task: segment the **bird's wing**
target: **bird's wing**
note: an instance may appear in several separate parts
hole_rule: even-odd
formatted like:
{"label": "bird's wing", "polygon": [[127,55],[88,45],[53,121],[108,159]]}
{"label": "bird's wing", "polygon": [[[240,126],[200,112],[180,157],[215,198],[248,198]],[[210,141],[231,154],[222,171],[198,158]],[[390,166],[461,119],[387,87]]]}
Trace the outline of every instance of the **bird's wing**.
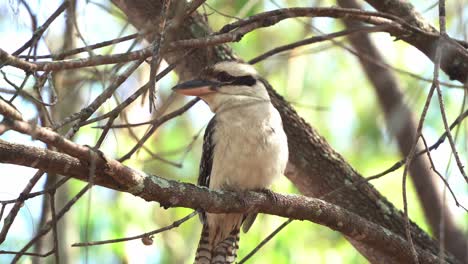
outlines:
{"label": "bird's wing", "polygon": [[198,185],[202,186],[209,187],[211,170],[212,170],[213,157],[214,147],[214,138],[213,138],[215,123],[216,123],[214,116],[210,121],[205,131],[203,145],[203,149],[199,172]]}

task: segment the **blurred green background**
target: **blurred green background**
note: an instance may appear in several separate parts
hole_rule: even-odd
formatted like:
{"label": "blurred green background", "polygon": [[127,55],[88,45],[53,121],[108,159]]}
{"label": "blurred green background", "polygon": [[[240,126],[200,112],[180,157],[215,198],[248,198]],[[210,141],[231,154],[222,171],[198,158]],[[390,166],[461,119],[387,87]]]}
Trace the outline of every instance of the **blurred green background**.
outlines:
{"label": "blurred green background", "polygon": [[[256,65],[257,69],[333,147],[364,176],[370,176],[385,170],[401,158],[393,138],[389,135],[375,95],[355,56],[328,41],[299,48],[270,58]],[[190,209],[178,208],[165,210],[156,203],[148,203],[131,195],[116,192],[95,186],[67,214],[66,245],[85,240],[87,235],[90,241],[117,238],[135,235],[163,227],[190,213]],[[204,103],[199,103],[187,113],[168,122],[155,133],[145,146],[163,160],[159,160],[142,149],[124,164],[157,175],[186,182],[196,182],[203,130],[212,115]],[[303,221],[294,221],[255,255],[248,263],[366,263],[365,259],[338,233],[319,225]],[[192,263],[201,227],[196,216],[177,228],[154,236],[154,245],[146,246],[139,240],[85,248],[68,247],[70,263]],[[328,34],[345,28],[339,20],[323,18],[310,19],[289,19],[274,26],[247,34],[240,42],[230,45],[242,59],[248,60],[272,48],[318,34],[315,27]],[[95,43],[136,32],[134,28],[127,25],[120,12],[106,0],[82,1],[77,4],[77,23],[88,44]],[[335,6],[335,1],[220,1],[209,0],[203,8],[214,31],[235,19],[221,15],[244,17],[260,12],[288,6]],[[433,63],[414,48],[383,33],[373,33],[372,38],[390,65],[432,79]],[[29,16],[18,0],[0,1],[0,47],[11,53],[31,37]],[[5,243],[0,246],[0,250],[19,250],[37,230],[42,198],[35,198],[26,202]],[[33,174],[33,170],[0,164],[0,200],[15,198]],[[262,214],[248,233],[241,235],[239,255],[241,259],[286,219]],[[101,81],[96,81],[90,71],[83,70],[78,73],[86,81],[78,87],[68,87],[66,92],[81,99],[81,108],[90,103],[110,82],[110,75],[103,75]],[[418,80],[406,75],[396,73],[407,102],[416,114],[420,114],[430,83]],[[448,31],[451,36],[466,40],[466,26],[468,19],[468,6],[450,0],[447,4]],[[95,116],[106,113],[146,82],[149,74],[149,65],[143,65],[115,94],[116,100],[109,100]],[[106,154],[118,158],[128,152],[136,142],[126,129],[115,129],[107,137],[102,149]],[[398,208],[402,208],[401,179],[401,169],[371,183]],[[45,34],[45,40],[40,42],[38,54],[47,54],[61,45],[64,23],[63,14]],[[442,134],[443,128],[437,103],[434,99],[423,131],[430,144]],[[464,95],[462,89],[444,89],[449,121],[458,115]],[[468,200],[466,185],[453,163],[448,169],[449,181],[460,201],[466,205]],[[59,1],[27,0],[36,14],[40,25],[58,7]],[[134,123],[149,120],[148,103],[138,100],[125,111],[129,122]],[[411,219],[428,232],[428,228],[411,184],[409,184],[409,210]],[[175,74],[171,73],[158,83],[158,107],[163,106],[170,96],[170,89],[178,80]],[[81,128],[74,140],[82,144],[94,145],[101,132],[94,124]],[[449,144],[444,144],[432,154],[439,171],[445,171],[450,157]],[[432,5],[426,1],[411,1],[427,20],[436,25],[438,7],[427,9]],[[453,200],[447,195],[447,204],[466,233],[468,227],[468,216],[454,206]],[[33,105],[21,98],[14,102],[28,119],[38,118]],[[284,177],[274,182],[273,190],[282,193],[297,193],[295,187]],[[463,125],[458,141],[460,154],[465,164],[467,160],[467,126]],[[0,137],[4,140],[40,145],[27,137],[14,133],[7,133]],[[100,54],[125,52],[132,42],[125,42],[115,46],[98,50]],[[20,83],[25,74],[6,66],[5,71],[11,80]],[[67,197],[72,198],[85,184],[72,180],[69,184]],[[176,97],[167,111],[181,106],[188,98]],[[0,255],[0,263],[8,263],[12,255]],[[148,127],[139,127],[133,131],[140,137]],[[0,80],[0,88],[10,88],[4,80]],[[67,108],[66,102],[58,102],[57,108]],[[98,70],[109,70],[113,66],[100,66]],[[22,263],[32,263],[28,257],[22,257]],[[148,43],[139,43],[134,49],[145,47]],[[77,48],[84,45],[77,39]],[[341,37],[340,42],[346,44],[346,39]],[[32,83],[24,89],[32,90]],[[45,262],[54,262],[50,256]],[[42,182],[35,190],[42,189]],[[443,73],[442,80],[448,81]]]}

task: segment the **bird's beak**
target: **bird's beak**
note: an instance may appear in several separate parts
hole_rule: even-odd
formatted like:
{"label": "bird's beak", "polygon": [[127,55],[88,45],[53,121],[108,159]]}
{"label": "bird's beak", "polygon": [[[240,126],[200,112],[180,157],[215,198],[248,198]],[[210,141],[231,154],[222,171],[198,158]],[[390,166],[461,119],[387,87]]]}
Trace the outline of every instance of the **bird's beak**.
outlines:
{"label": "bird's beak", "polygon": [[199,96],[205,95],[206,94],[215,92],[217,87],[221,84],[220,83],[212,81],[199,79],[194,79],[196,80],[192,80],[185,82],[181,83],[177,85],[172,88],[175,92],[186,95]]}

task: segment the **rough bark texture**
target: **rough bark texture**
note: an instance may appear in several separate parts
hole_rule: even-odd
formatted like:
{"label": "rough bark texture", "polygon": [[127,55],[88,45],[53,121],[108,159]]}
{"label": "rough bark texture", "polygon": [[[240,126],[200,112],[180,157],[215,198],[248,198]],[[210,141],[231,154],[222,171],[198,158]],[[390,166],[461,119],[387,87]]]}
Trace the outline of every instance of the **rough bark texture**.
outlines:
{"label": "rough bark texture", "polygon": [[[343,186],[362,180],[362,176],[353,169],[338,153],[333,150],[323,138],[300,117],[285,100],[274,91],[269,89],[272,100],[282,116],[291,151],[287,175],[302,193],[309,196],[318,197]],[[388,229],[404,238],[405,236],[404,219],[402,213],[398,210],[381,195],[369,184],[363,184],[357,187],[348,188],[327,200],[338,205]],[[140,0],[135,1],[125,0],[112,0],[126,14],[130,22],[138,29],[157,28],[158,23],[157,16],[160,12],[160,1]],[[203,67],[221,60],[231,59],[235,57],[226,46],[219,46],[212,48],[200,48],[181,65],[176,70],[183,80],[196,76]],[[168,41],[182,39],[189,39],[204,36],[210,32],[206,25],[199,16],[195,15],[194,17],[185,19],[183,23],[175,30],[167,33]],[[434,254],[438,254],[438,243],[431,238],[413,223],[411,228],[413,240],[417,246],[428,250]],[[370,260],[376,263],[389,263],[397,261],[398,257],[382,253],[383,250],[368,244],[358,248]],[[184,49],[165,56],[169,63],[173,62],[175,58],[184,54]],[[448,262],[457,262],[451,257],[447,257]],[[151,36],[148,37],[151,42]]]}
{"label": "rough bark texture", "polygon": [[[403,100],[403,94],[394,75],[389,69],[382,66],[377,62],[384,62],[384,59],[367,34],[356,34],[349,37],[350,43],[357,52],[366,56],[366,59],[362,57],[358,58],[365,72],[375,91],[385,116],[387,127],[396,139],[400,151],[403,157],[408,156],[413,142],[416,137],[417,125],[416,119],[408,105]],[[443,201],[441,189],[436,186],[442,184],[438,177],[431,169],[430,161],[425,154],[413,160],[409,169],[410,174],[423,208],[425,215],[434,234],[438,239],[440,232],[440,220],[442,216],[442,212],[444,213],[445,225],[444,231],[446,236],[445,247],[459,259],[465,259],[468,257],[467,246],[467,239],[457,227],[448,208],[444,210],[445,205],[441,202]],[[338,4],[342,7],[349,8],[361,8],[355,0],[337,0]],[[344,20],[345,25],[349,28],[362,26],[361,23],[357,23],[349,20]],[[417,147],[419,151],[424,148],[421,143]]]}

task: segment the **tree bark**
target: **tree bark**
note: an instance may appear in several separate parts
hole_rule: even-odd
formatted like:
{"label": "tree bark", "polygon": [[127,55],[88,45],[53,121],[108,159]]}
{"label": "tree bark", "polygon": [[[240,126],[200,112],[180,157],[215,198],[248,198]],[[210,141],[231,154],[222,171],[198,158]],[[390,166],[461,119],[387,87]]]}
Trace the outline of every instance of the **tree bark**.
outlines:
{"label": "tree bark", "polygon": [[[343,186],[347,186],[363,179],[361,175],[357,172],[309,125],[305,122],[285,100],[272,89],[269,89],[271,99],[281,114],[286,132],[288,137],[290,153],[287,176],[305,196],[319,197]],[[348,188],[327,200],[384,227],[405,239],[405,221],[402,213],[377,192],[372,185],[366,183],[354,187]],[[127,16],[129,21],[142,32],[149,28],[157,28],[161,5],[161,1],[139,0],[112,0]],[[195,77],[204,66],[210,65],[218,61],[237,58],[226,45],[220,45],[215,47],[199,48],[182,63],[176,70],[182,80]],[[205,36],[211,32],[206,24],[199,15],[196,14],[186,19],[175,29],[166,33],[167,41],[195,38]],[[411,228],[412,237],[416,245],[438,255],[438,243],[432,239],[416,225],[412,223]],[[367,244],[358,248],[368,259],[376,263],[392,263],[399,259],[395,256],[385,254],[383,249]],[[163,55],[170,64],[187,51],[182,49],[178,52]],[[445,259],[449,262],[457,262],[450,254]],[[154,38],[150,33],[146,38],[151,42]],[[180,7],[173,7],[175,12]]]}

